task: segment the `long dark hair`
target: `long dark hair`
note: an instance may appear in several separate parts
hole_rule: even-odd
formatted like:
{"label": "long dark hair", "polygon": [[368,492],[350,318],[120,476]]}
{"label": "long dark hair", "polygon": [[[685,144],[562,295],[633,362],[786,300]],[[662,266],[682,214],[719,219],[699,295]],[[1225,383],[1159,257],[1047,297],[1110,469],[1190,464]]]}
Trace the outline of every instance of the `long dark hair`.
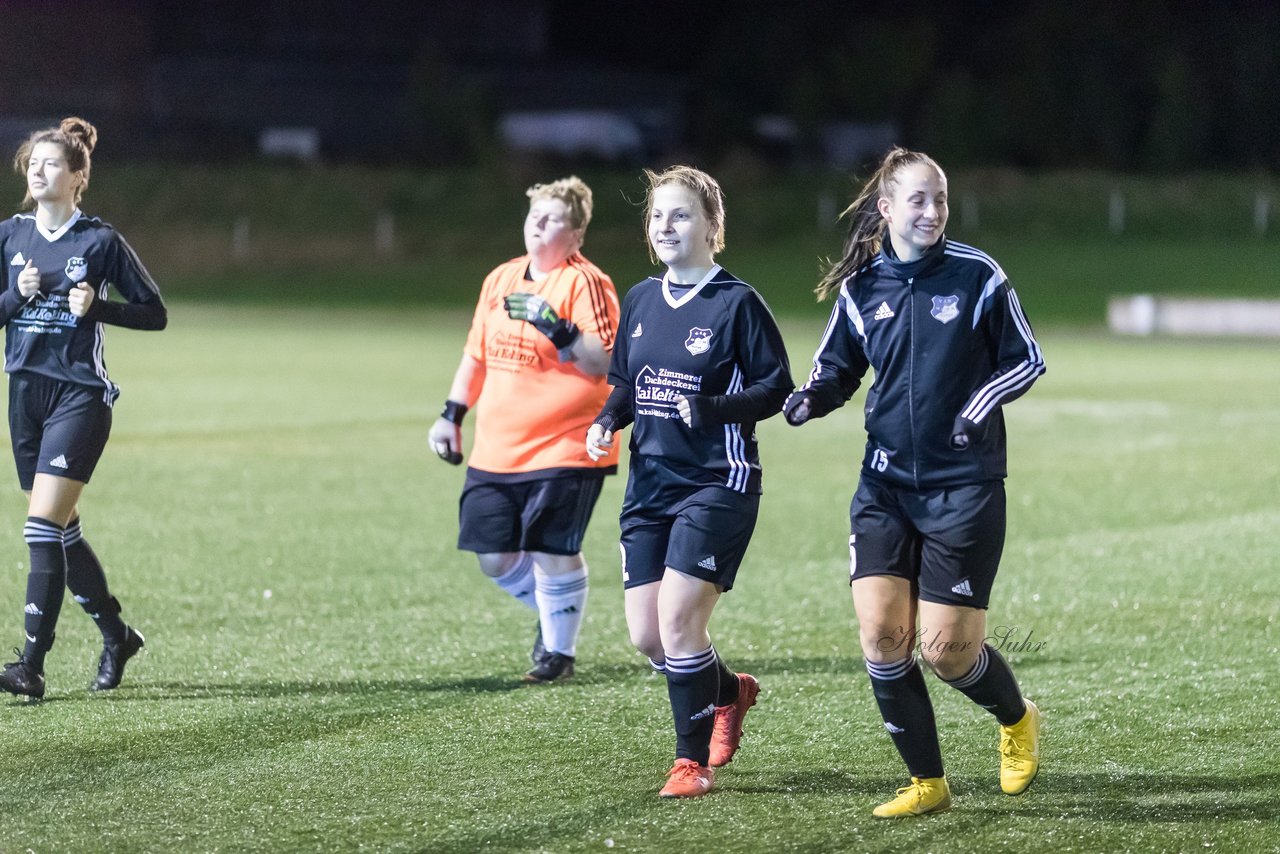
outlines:
{"label": "long dark hair", "polygon": [[895,147],[887,152],[876,170],[868,179],[851,205],[842,212],[841,219],[849,219],[849,230],[845,241],[843,255],[839,261],[831,263],[815,290],[819,302],[838,292],[844,280],[850,276],[880,252],[885,223],[877,205],[881,197],[892,198],[901,169],[920,164],[929,164],[941,174],[942,170],[932,158],[921,152],[911,151],[901,147]]}

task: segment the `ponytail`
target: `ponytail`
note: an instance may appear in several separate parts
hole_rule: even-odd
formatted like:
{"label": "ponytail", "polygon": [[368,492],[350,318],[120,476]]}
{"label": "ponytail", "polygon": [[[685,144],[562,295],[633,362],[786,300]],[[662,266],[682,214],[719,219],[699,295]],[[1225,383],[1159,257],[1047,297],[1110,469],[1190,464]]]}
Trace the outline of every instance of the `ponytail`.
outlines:
{"label": "ponytail", "polygon": [[891,197],[900,169],[921,163],[930,164],[941,173],[941,169],[928,155],[896,146],[887,152],[876,170],[868,179],[851,205],[843,211],[839,218],[849,220],[848,234],[845,240],[843,254],[839,261],[830,264],[815,290],[818,300],[822,301],[838,292],[845,280],[854,274],[880,252],[884,231],[883,218],[877,206],[881,197]]}

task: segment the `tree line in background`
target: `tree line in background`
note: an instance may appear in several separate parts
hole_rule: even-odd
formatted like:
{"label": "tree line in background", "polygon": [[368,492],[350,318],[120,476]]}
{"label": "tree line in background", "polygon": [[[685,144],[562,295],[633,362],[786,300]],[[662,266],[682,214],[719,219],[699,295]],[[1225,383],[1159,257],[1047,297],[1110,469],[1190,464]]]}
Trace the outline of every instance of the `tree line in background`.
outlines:
{"label": "tree line in background", "polygon": [[[1028,168],[1069,167],[1167,171],[1207,168],[1280,169],[1280,4],[1269,0],[1149,0],[1007,3],[986,1],[903,3],[886,0],[810,0],[804,3],[676,3],[657,0],[648,4],[560,4],[560,15],[573,15],[585,31],[607,33],[587,44],[557,25],[564,42],[556,47],[616,62],[646,62],[656,69],[682,69],[690,79],[689,137],[694,148],[715,155],[750,137],[750,122],[763,111],[791,116],[812,143],[822,122],[834,118],[896,122],[903,140],[955,166],[1004,164]],[[633,33],[676,14],[690,40],[637,44]]]}

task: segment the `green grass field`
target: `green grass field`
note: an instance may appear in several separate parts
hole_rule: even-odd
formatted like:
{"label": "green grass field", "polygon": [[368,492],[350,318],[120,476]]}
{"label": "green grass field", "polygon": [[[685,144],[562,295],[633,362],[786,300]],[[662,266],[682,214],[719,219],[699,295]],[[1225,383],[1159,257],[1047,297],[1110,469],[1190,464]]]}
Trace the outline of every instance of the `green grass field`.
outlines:
{"label": "green grass field", "polygon": [[[465,337],[466,311],[327,310],[175,304],[163,335],[109,331],[108,362],[123,387],[112,442],[82,505],[85,534],[103,558],[127,617],[149,640],[116,693],[88,693],[100,641],[90,622],[69,600],[48,665],[49,697],[38,706],[0,700],[0,851],[358,850],[393,851],[1070,851],[1280,850],[1280,775],[1273,762],[1280,721],[1280,453],[1280,351],[1274,344],[1116,340],[1078,327],[1039,328],[1050,373],[1006,414],[1011,432],[1010,533],[989,619],[1026,648],[1005,653],[1046,715],[1043,770],[1032,790],[1017,800],[998,793],[995,723],[960,695],[929,678],[957,804],[948,814],[888,824],[871,818],[869,809],[906,781],[878,717],[858,652],[846,581],[847,510],[863,438],[857,406],[796,431],[776,419],[761,425],[767,486],[760,523],[737,587],[718,607],[712,634],[731,666],[757,674],[764,688],[741,751],[710,797],[687,803],[655,797],[674,752],[665,686],[626,642],[615,537],[623,478],[609,480],[584,547],[594,575],[576,680],[550,688],[520,686],[535,620],[486,581],[453,542],[462,472],[432,458],[423,442]],[[0,501],[10,534],[0,539],[0,615],[13,643],[20,642],[24,503],[15,485]],[[803,373],[826,312],[784,322],[797,373]]]}

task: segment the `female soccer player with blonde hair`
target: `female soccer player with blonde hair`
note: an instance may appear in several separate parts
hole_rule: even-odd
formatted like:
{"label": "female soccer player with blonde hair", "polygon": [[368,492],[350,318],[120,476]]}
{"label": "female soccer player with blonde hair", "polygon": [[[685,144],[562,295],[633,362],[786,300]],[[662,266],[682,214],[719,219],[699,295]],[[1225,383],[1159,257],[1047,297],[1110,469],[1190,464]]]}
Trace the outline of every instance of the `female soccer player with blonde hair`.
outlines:
{"label": "female soccer player with blonde hair", "polygon": [[658,174],[646,171],[649,185],[645,219],[652,259],[666,265],[666,274],[641,281],[627,293],[609,374],[614,391],[587,434],[587,451],[594,457],[613,452],[614,432],[632,424],[629,480],[620,519],[626,618],[632,642],[666,677],[676,733],[676,760],[660,793],[663,797],[698,797],[712,790],[715,767],[729,763],[739,746],[744,715],[755,702],[760,687],[753,676],[730,671],[712,645],[707,626],[719,597],[732,587],[755,526],[761,493],[761,470],[754,423],[777,413],[792,385],[785,347],[773,317],[758,291],[714,262],[724,245],[724,195],[711,175],[680,165]]}
{"label": "female soccer player with blonde hair", "polygon": [[596,461],[587,457],[580,438],[609,392],[604,377],[617,330],[618,302],[612,280],[580,252],[592,212],[592,190],[575,176],[528,189],[530,204],[523,228],[526,253],[495,268],[484,281],[463,354],[442,413],[428,433],[433,451],[453,465],[462,462],[462,421],[469,409],[476,409],[475,437],[460,504],[459,548],[477,553],[481,571],[512,597],[539,613],[539,628],[525,682],[552,683],[572,677],[588,588],[588,571],[580,546],[605,475],[616,471],[617,454]]}

